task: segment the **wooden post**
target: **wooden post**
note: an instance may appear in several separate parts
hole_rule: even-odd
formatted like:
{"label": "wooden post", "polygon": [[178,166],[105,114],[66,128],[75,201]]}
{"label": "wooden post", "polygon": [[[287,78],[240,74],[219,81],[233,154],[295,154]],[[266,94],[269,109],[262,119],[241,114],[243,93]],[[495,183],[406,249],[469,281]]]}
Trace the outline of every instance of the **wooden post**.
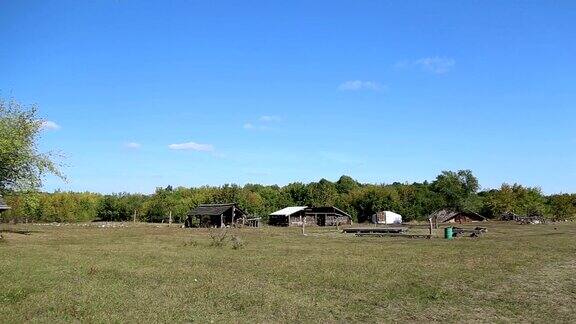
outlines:
{"label": "wooden post", "polygon": [[305,215],[302,223],[302,235],[306,236],[304,235],[306,235],[305,231],[306,217]]}
{"label": "wooden post", "polygon": [[133,221],[133,223],[136,223],[136,220],[137,212],[138,211],[134,210]]}
{"label": "wooden post", "polygon": [[169,222],[168,226],[170,227],[173,221],[172,216],[172,212],[170,209],[169,214]]}
{"label": "wooden post", "polygon": [[429,233],[431,237],[432,235],[433,227],[432,218],[429,218]]}
{"label": "wooden post", "polygon": [[232,208],[232,213],[231,222],[232,224],[230,225],[234,226],[235,210],[235,205],[233,205]]}
{"label": "wooden post", "polygon": [[221,224],[220,222],[221,228],[224,228],[224,214],[221,214]]}

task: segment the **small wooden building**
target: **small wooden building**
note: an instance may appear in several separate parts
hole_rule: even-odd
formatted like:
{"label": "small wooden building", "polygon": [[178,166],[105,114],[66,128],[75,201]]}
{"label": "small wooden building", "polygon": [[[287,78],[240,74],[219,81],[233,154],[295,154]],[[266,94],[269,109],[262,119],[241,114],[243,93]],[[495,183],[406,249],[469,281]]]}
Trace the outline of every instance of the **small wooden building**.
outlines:
{"label": "small wooden building", "polygon": [[306,206],[295,206],[284,208],[269,215],[268,224],[274,226],[301,226],[302,223],[305,216],[305,212],[308,207]]}
{"label": "small wooden building", "polygon": [[350,224],[352,223],[352,217],[345,212],[333,206],[313,207],[288,207],[273,213],[269,215],[269,224],[275,226],[301,226],[305,220],[307,226],[332,226]]}
{"label": "small wooden building", "polygon": [[243,224],[247,218],[247,214],[241,209],[240,209],[236,203],[229,203],[227,204],[206,204],[200,205],[188,213],[185,223],[185,227],[220,227],[235,226],[239,224]]}
{"label": "small wooden building", "polygon": [[1,196],[0,197],[0,213],[1,213],[10,209],[10,208],[5,202]]}
{"label": "small wooden building", "polygon": [[443,209],[434,213],[429,217],[433,224],[437,225],[439,223],[457,223],[459,224],[471,222],[477,222],[486,221],[486,218],[481,215],[477,213],[471,212],[460,212]]}

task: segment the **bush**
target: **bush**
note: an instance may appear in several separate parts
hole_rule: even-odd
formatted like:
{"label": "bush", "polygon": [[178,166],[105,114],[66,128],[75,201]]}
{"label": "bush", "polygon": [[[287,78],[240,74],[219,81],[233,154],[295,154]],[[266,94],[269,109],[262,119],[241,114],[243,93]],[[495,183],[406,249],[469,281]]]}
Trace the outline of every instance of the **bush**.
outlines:
{"label": "bush", "polygon": [[209,233],[211,239],[210,246],[215,247],[222,247],[226,245],[226,242],[228,238],[228,234],[226,230],[217,230],[219,231],[214,231]]}
{"label": "bush", "polygon": [[231,240],[232,248],[232,249],[236,250],[241,249],[244,245],[244,243],[239,236],[232,236]]}

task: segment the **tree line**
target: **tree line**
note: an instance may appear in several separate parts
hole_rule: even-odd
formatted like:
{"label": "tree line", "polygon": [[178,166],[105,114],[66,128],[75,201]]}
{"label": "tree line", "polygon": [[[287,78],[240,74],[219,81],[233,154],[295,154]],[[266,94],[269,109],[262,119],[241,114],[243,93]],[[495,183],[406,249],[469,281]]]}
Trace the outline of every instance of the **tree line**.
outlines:
{"label": "tree line", "polygon": [[270,213],[288,206],[335,206],[347,212],[358,222],[367,222],[376,211],[391,210],[401,214],[406,221],[424,221],[432,213],[440,209],[477,212],[486,217],[496,219],[506,212],[527,216],[539,216],[554,220],[576,220],[576,194],[566,194],[544,195],[539,188],[526,187],[518,184],[503,184],[500,188],[480,191],[478,181],[470,170],[444,171],[431,182],[416,183],[364,184],[344,175],[336,183],[325,179],[307,184],[296,182],[285,186],[250,184],[240,186],[233,184],[218,186],[159,188],[151,195],[124,193],[106,195],[87,192],[60,192],[48,193],[29,191],[12,192],[4,198],[13,209],[0,215],[2,221],[53,222],[116,221],[129,221],[162,222],[167,220],[170,213],[175,222],[182,222],[190,210],[201,204],[235,202],[250,215],[263,217],[265,221]]}
{"label": "tree line", "polygon": [[170,214],[176,222],[182,222],[188,212],[200,204],[236,202],[250,215],[263,217],[265,221],[270,213],[287,206],[335,206],[347,212],[358,222],[367,222],[376,211],[389,210],[401,213],[406,221],[424,220],[435,211],[446,208],[459,211],[477,212],[489,218],[497,218],[504,213],[513,213],[526,216],[542,216],[553,220],[576,219],[576,194],[543,195],[539,188],[504,184],[498,189],[480,191],[478,180],[470,170],[444,171],[431,182],[416,183],[362,184],[350,177],[342,176],[336,183],[325,179],[307,184],[296,182],[281,187],[276,185],[266,186],[255,184],[194,187],[196,188],[174,187],[159,188],[151,195],[124,193],[108,195],[86,192],[39,192],[44,176],[48,174],[64,177],[60,170],[59,155],[53,152],[39,152],[37,144],[46,123],[38,117],[38,109],[35,105],[26,106],[13,99],[5,100],[0,97],[0,196],[4,196],[12,209],[0,215],[0,221],[58,222],[113,221],[132,221],[163,222]]}

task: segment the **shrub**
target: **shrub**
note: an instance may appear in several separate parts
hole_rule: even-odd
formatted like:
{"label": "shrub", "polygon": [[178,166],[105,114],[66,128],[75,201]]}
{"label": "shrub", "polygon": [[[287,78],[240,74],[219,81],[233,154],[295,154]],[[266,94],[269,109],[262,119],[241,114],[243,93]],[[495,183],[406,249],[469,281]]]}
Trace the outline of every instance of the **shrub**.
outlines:
{"label": "shrub", "polygon": [[241,249],[244,245],[244,243],[239,236],[234,235],[231,239],[232,249],[236,250]]}
{"label": "shrub", "polygon": [[226,230],[217,230],[219,231],[214,231],[209,233],[211,239],[210,246],[215,247],[222,247],[226,245],[226,242],[228,238],[228,234]]}

